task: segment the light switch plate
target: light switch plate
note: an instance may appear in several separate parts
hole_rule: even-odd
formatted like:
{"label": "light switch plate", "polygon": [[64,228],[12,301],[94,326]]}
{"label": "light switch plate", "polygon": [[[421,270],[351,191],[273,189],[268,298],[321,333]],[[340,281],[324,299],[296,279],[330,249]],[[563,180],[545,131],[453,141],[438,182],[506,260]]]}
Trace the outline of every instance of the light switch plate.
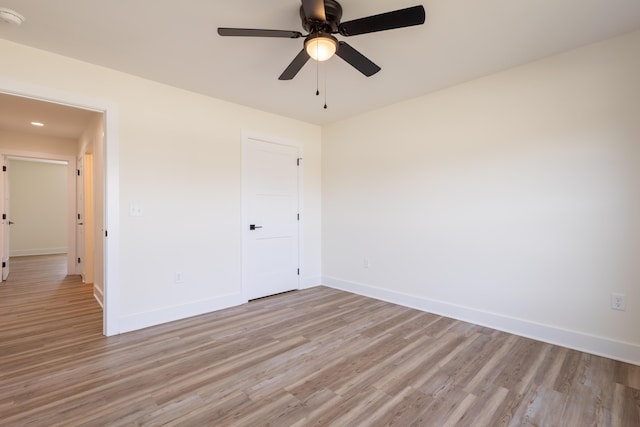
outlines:
{"label": "light switch plate", "polygon": [[130,206],[130,216],[143,216],[143,210],[141,205],[136,203],[131,203]]}

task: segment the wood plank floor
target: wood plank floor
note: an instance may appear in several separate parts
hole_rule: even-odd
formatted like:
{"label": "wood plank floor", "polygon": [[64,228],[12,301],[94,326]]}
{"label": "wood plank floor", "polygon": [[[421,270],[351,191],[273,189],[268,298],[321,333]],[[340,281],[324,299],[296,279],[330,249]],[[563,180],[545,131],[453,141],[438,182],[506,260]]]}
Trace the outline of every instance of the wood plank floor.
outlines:
{"label": "wood plank floor", "polygon": [[0,426],[106,425],[281,426],[640,426],[640,367],[630,365],[324,287],[278,295],[219,312],[108,338],[101,336],[101,310],[92,297],[91,287],[64,275],[64,256],[13,258],[10,280],[0,285]]}

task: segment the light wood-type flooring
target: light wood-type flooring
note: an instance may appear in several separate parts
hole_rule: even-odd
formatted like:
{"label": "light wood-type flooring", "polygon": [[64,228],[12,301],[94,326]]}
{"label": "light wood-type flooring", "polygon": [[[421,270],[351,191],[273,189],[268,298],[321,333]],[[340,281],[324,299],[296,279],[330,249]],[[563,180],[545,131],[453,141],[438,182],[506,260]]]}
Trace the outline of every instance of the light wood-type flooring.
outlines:
{"label": "light wood-type flooring", "polygon": [[101,336],[101,310],[93,298],[91,288],[64,274],[64,256],[13,258],[10,280],[0,285],[0,426],[104,426],[139,425],[222,426],[485,426],[640,426],[640,367],[622,363],[325,287],[278,295],[214,313],[108,338]]}

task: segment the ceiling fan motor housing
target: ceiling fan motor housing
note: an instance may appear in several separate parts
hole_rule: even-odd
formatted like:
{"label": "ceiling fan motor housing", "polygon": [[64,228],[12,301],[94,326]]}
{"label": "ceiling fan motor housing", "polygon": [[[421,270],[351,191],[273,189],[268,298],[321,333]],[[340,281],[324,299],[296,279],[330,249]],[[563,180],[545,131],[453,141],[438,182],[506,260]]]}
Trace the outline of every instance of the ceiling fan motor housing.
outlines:
{"label": "ceiling fan motor housing", "polygon": [[339,30],[339,26],[343,11],[341,6],[336,0],[324,0],[326,21],[320,21],[307,18],[303,7],[300,8],[300,16],[302,21],[302,25],[305,30],[310,33],[337,33]]}

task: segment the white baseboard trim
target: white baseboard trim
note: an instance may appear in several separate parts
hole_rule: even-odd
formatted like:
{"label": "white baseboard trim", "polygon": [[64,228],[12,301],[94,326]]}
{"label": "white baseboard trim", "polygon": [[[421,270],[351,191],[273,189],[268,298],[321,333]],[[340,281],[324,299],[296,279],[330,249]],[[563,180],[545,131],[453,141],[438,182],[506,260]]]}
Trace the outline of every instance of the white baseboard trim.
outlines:
{"label": "white baseboard trim", "polygon": [[368,285],[342,280],[337,278],[324,276],[321,281],[326,286],[416,309],[468,322],[525,337],[533,339],[640,366],[640,345],[618,341],[606,338],[529,321],[448,303],[374,287]]}
{"label": "white baseboard trim", "polygon": [[128,332],[173,321],[208,313],[219,310],[243,304],[248,301],[239,294],[233,294],[212,299],[194,302],[182,305],[169,307],[163,309],[157,310],[125,316],[120,318],[120,333]]}
{"label": "white baseboard trim", "polygon": [[47,255],[64,254],[68,253],[68,248],[64,247],[57,248],[42,248],[32,249],[16,250],[10,251],[10,257],[30,256]]}
{"label": "white baseboard trim", "polygon": [[322,284],[322,277],[320,276],[312,276],[308,277],[305,277],[303,280],[302,287],[299,289],[307,289],[318,286]]}
{"label": "white baseboard trim", "polygon": [[93,295],[96,300],[102,309],[104,310],[104,305],[103,300],[104,302],[104,296],[103,291],[96,286],[95,285],[91,285],[93,288]]}

